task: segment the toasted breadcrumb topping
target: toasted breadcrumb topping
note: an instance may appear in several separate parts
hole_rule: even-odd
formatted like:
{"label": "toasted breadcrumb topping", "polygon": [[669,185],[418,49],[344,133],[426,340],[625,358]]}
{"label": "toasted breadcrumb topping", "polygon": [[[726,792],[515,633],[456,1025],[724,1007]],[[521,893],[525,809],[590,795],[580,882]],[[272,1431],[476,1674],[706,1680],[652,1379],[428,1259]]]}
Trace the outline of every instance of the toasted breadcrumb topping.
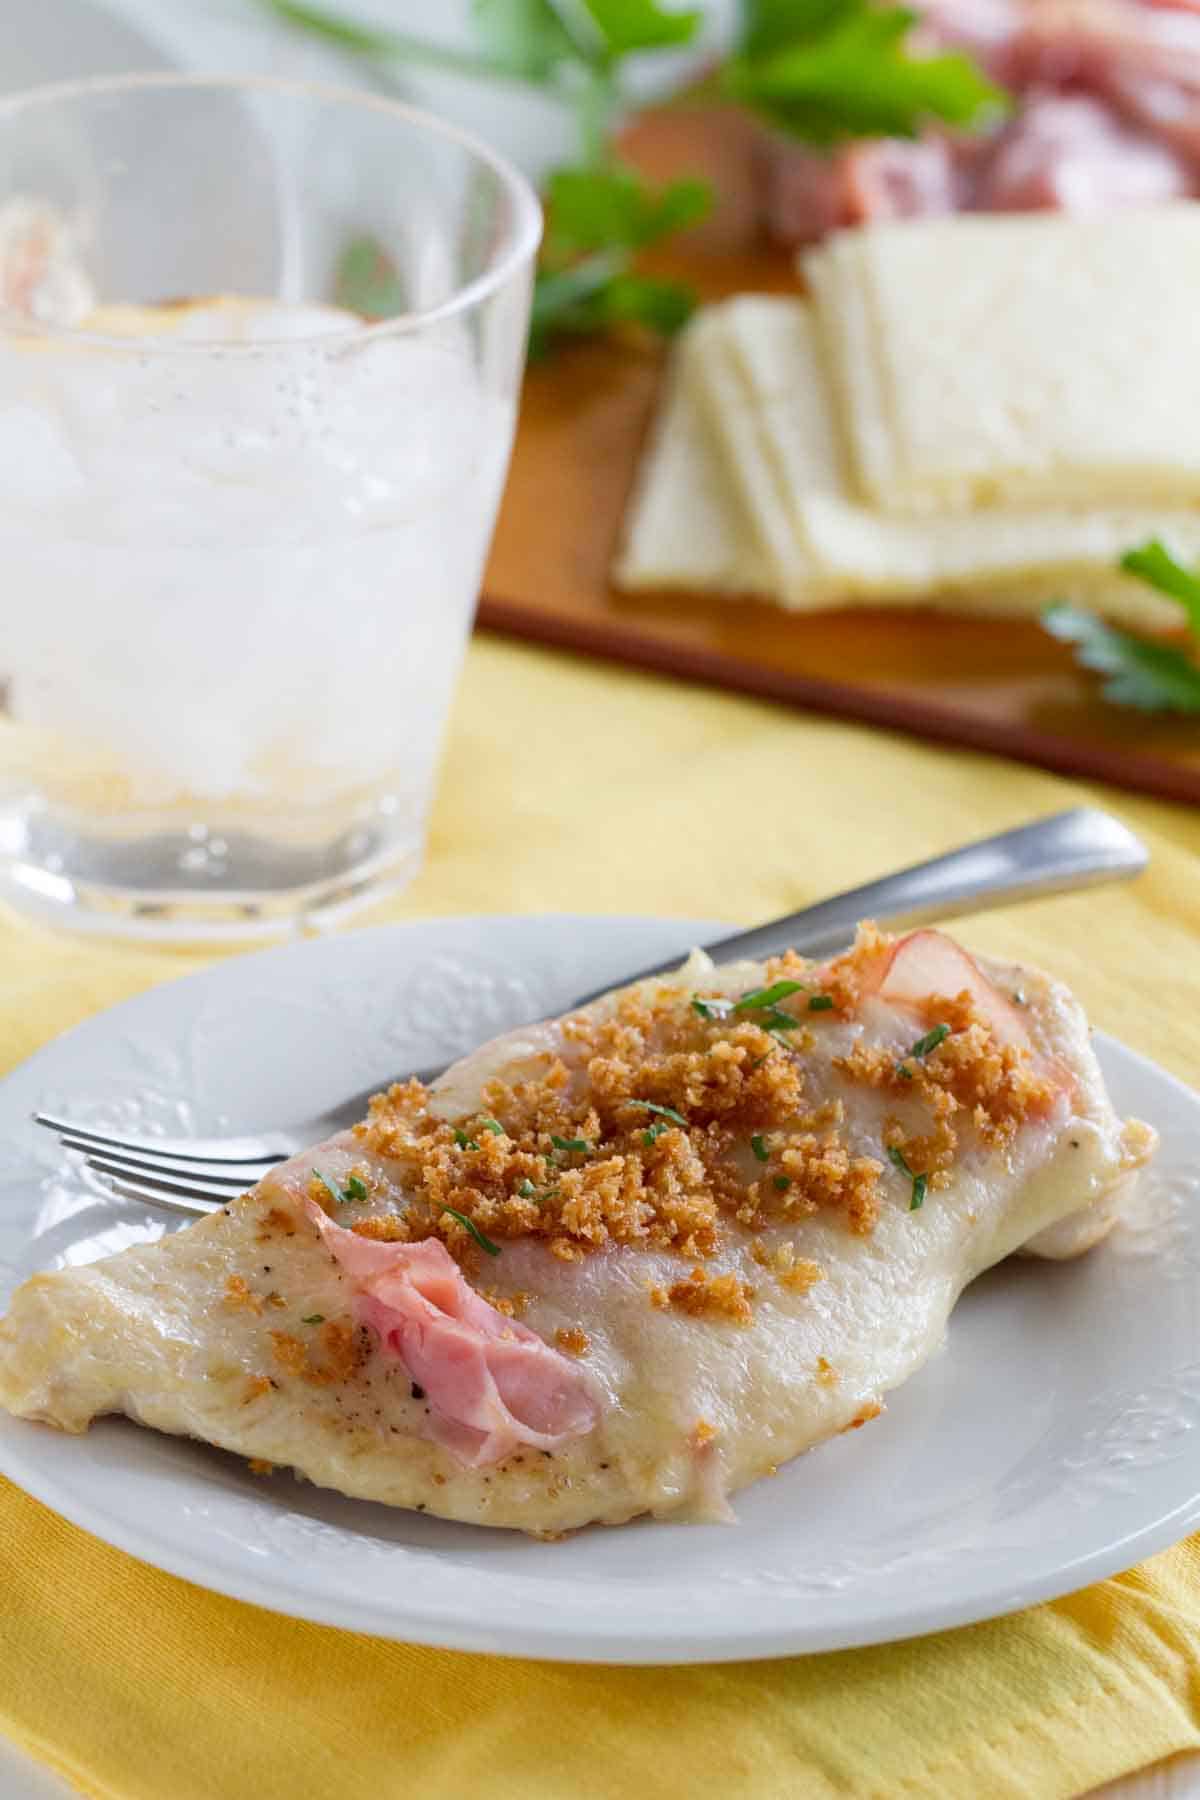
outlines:
{"label": "toasted breadcrumb topping", "polygon": [[688,1277],[673,1284],[667,1289],[656,1286],[650,1290],[651,1305],[663,1310],[673,1307],[692,1316],[733,1322],[739,1325],[749,1324],[754,1316],[750,1303],[754,1295],[754,1289],[734,1274],[710,1275],[701,1266],[693,1267]]}
{"label": "toasted breadcrumb topping", "polygon": [[269,1476],[274,1473],[275,1465],[266,1459],[258,1458],[250,1458],[247,1465],[250,1473],[259,1477]]}
{"label": "toasted breadcrumb topping", "polygon": [[[860,1236],[870,1235],[894,1175],[852,1135],[842,1099],[809,1090],[833,1071],[842,1081],[886,1096],[881,1148],[896,1152],[931,1191],[945,1186],[968,1133],[990,1150],[1006,1147],[1026,1118],[1045,1112],[1056,1091],[1050,1075],[1024,1048],[1001,1042],[968,993],[930,997],[908,1011],[913,1024],[946,1025],[947,1033],[922,1056],[867,1041],[818,1060],[821,1032],[845,1029],[877,990],[894,942],[865,925],[852,951],[820,967],[791,952],[767,963],[763,987],[800,985],[768,1002],[754,994],[693,995],[674,981],[644,983],[561,1023],[559,1048],[528,1059],[518,1075],[485,1083],[478,1111],[450,1120],[436,1112],[437,1099],[415,1078],[376,1098],[355,1133],[363,1154],[387,1160],[405,1200],[403,1213],[359,1210],[360,1194],[345,1208],[314,1175],[309,1195],[360,1236],[385,1243],[439,1238],[474,1279],[489,1254],[513,1240],[532,1239],[569,1264],[615,1244],[674,1253],[693,1265],[690,1275],[652,1290],[654,1304],[704,1318],[744,1324],[751,1318],[752,1288],[732,1275],[707,1275],[703,1267],[740,1232],[777,1237],[791,1224],[819,1215]],[[821,1280],[824,1272],[785,1242],[756,1258],[784,1289],[800,1294]],[[279,1366],[310,1382],[351,1353],[324,1346],[319,1364],[299,1340],[272,1332]],[[260,1311],[262,1302],[234,1277],[225,1303]],[[508,1316],[520,1316],[525,1296],[491,1299]],[[264,1229],[286,1227],[275,1208],[263,1220]],[[370,1191],[373,1165],[362,1162],[362,1183]]]}
{"label": "toasted breadcrumb topping", "polygon": [[555,1333],[555,1343],[559,1349],[571,1355],[582,1356],[590,1349],[590,1341],[586,1333],[579,1327],[558,1328]]}
{"label": "toasted breadcrumb topping", "polygon": [[757,1238],[753,1243],[751,1253],[756,1263],[775,1274],[781,1286],[791,1291],[802,1293],[825,1278],[825,1271],[818,1263],[798,1256],[793,1245],[785,1242],[770,1250]]}
{"label": "toasted breadcrumb topping", "polygon": [[946,1024],[950,1033],[923,1057],[897,1057],[883,1046],[860,1044],[833,1065],[851,1081],[917,1105],[922,1110],[927,1130],[912,1126],[910,1114],[888,1116],[882,1133],[885,1147],[901,1150],[912,1169],[928,1175],[930,1188],[944,1188],[960,1148],[963,1126],[969,1126],[987,1149],[1005,1149],[1028,1118],[1045,1114],[1054,1099],[1055,1087],[1020,1045],[999,1044],[968,991],[954,996],[932,995],[923,1001],[919,1013],[926,1025]]}
{"label": "toasted breadcrumb topping", "polygon": [[250,1289],[243,1277],[237,1274],[231,1274],[225,1283],[224,1305],[230,1310],[247,1310],[256,1315],[261,1314],[263,1307],[262,1298]]}
{"label": "toasted breadcrumb topping", "polygon": [[320,1355],[319,1361],[311,1346],[290,1333],[273,1329],[269,1333],[276,1362],[285,1373],[314,1386],[327,1386],[349,1379],[365,1359],[366,1346],[350,1320],[331,1320],[323,1323],[316,1337]]}
{"label": "toasted breadcrumb topping", "polygon": [[[368,1120],[355,1129],[365,1150],[396,1163],[398,1178],[411,1196],[402,1224],[364,1218],[351,1227],[368,1236],[440,1237],[462,1261],[473,1261],[471,1235],[457,1213],[494,1241],[533,1236],[568,1263],[613,1243],[674,1251],[690,1259],[711,1257],[732,1222],[758,1230],[827,1209],[841,1213],[852,1230],[868,1233],[876,1215],[880,1161],[851,1153],[844,1140],[842,1110],[836,1101],[811,1104],[805,1094],[805,1061],[816,1041],[806,1010],[814,984],[813,966],[792,955],[770,965],[772,978],[809,978],[789,1014],[794,1027],[772,1030],[732,1003],[705,1017],[676,984],[644,985],[616,997],[609,1007],[563,1021],[561,1055],[543,1054],[541,1068],[526,1078],[485,1084],[480,1112],[452,1122],[434,1114],[424,1085],[412,1080],[373,1100]],[[854,949],[822,972],[820,986],[840,1007],[852,1004],[860,989],[859,964],[875,964],[885,940],[868,931]],[[770,1141],[768,1164],[749,1157],[753,1137]],[[314,1180],[312,1196],[324,1205],[329,1197]],[[480,1125],[484,1117],[502,1125],[500,1133]]]}

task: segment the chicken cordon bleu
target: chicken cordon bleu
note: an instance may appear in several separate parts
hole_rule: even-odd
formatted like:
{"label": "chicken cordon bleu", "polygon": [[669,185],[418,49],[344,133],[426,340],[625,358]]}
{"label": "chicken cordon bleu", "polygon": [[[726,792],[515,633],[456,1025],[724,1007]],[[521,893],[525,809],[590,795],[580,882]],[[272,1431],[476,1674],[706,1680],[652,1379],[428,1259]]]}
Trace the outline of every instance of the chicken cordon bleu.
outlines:
{"label": "chicken cordon bleu", "polygon": [[361,1499],[545,1535],[646,1514],[704,1521],[730,1517],[729,1495],[832,1435],[865,1425],[939,1344],[958,1294],[982,1271],[1019,1249],[1059,1258],[1084,1251],[1106,1235],[1156,1140],[1149,1127],[1114,1114],[1078,1002],[1046,974],[975,958],[936,930],[891,939],[866,926],[849,952],[822,964],[795,955],[716,968],[699,952],[675,973],[615,990],[583,1010],[507,1034],[466,1056],[429,1088],[410,1080],[375,1098],[363,1123],[272,1170],[249,1194],[164,1240],[25,1281],[0,1324],[0,1401],[18,1416],[75,1433],[110,1412],[202,1441]]}

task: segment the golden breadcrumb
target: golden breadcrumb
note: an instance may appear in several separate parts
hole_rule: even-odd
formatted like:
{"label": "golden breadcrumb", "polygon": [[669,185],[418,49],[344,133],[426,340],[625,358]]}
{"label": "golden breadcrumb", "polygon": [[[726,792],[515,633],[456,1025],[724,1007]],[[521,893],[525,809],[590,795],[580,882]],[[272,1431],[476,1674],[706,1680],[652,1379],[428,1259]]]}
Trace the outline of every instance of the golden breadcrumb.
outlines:
{"label": "golden breadcrumb", "polygon": [[651,1303],[660,1309],[675,1308],[692,1316],[733,1322],[741,1325],[750,1324],[753,1315],[750,1303],[755,1290],[734,1274],[710,1275],[701,1266],[694,1267],[688,1277],[671,1285],[667,1290],[657,1287],[651,1290]]}
{"label": "golden breadcrumb", "polygon": [[259,1477],[269,1476],[274,1473],[275,1465],[266,1459],[258,1458],[248,1459],[248,1468],[250,1473]]}
{"label": "golden breadcrumb", "polygon": [[583,1356],[590,1348],[590,1341],[586,1333],[578,1326],[568,1328],[558,1328],[555,1333],[555,1343],[560,1350],[575,1356]]}
{"label": "golden breadcrumb", "polygon": [[227,1279],[223,1304],[230,1310],[246,1309],[256,1315],[261,1314],[263,1307],[262,1298],[251,1290],[243,1278],[237,1274],[231,1274]]}
{"label": "golden breadcrumb", "polygon": [[294,1215],[285,1209],[273,1205],[261,1218],[257,1238],[259,1242],[267,1241],[277,1233],[287,1236],[294,1236],[296,1228],[296,1221]]}
{"label": "golden breadcrumb", "polygon": [[317,1338],[322,1360],[314,1359],[312,1347],[290,1333],[274,1330],[269,1332],[276,1361],[285,1372],[315,1386],[325,1386],[349,1379],[365,1359],[366,1348],[351,1322],[334,1320],[323,1323]]}

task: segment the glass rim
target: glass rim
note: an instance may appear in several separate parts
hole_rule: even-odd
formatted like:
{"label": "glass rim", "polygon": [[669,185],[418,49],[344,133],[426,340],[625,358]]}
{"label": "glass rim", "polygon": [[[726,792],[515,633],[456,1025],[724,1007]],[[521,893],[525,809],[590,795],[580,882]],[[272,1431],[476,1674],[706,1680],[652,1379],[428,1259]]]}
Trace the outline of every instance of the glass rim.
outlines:
{"label": "glass rim", "polygon": [[427,110],[390,97],[325,81],[258,75],[186,73],[168,70],[83,78],[45,84],[0,97],[0,124],[27,109],[94,95],[134,93],[173,88],[258,92],[366,109],[389,115],[460,147],[494,173],[514,205],[507,239],[493,264],[435,306],[303,338],[173,340],[154,335],[104,333],[32,318],[8,321],[0,310],[0,337],[40,336],[146,354],[193,357],[207,353],[260,355],[265,351],[331,349],[387,336],[411,333],[475,308],[503,286],[537,250],[543,230],[542,209],[534,189],[523,173],[475,134],[443,120]]}

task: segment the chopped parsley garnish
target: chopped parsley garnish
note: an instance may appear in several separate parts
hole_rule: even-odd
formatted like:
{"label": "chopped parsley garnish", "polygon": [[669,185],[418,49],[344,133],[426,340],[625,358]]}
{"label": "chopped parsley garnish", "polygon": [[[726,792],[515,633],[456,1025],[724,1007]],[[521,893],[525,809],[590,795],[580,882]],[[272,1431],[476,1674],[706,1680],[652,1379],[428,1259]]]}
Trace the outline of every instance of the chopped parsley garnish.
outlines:
{"label": "chopped parsley garnish", "polygon": [[780,980],[766,987],[754,990],[746,994],[737,1002],[735,1010],[761,1010],[775,1007],[779,1001],[805,989],[805,984],[791,980]]}
{"label": "chopped parsley garnish", "polygon": [[776,1189],[781,1192],[785,1191],[791,1186],[791,1178],[785,1175],[776,1175],[773,1179],[773,1184]]}
{"label": "chopped parsley garnish", "polygon": [[768,1162],[770,1153],[761,1134],[754,1134],[751,1139],[751,1148],[756,1159],[763,1163]]}
{"label": "chopped parsley garnish", "polygon": [[480,1121],[480,1128],[486,1130],[494,1135],[506,1135],[505,1129],[497,1120],[490,1118],[485,1118]]}
{"label": "chopped parsley garnish", "polygon": [[565,1152],[587,1152],[592,1148],[588,1140],[581,1138],[566,1139],[551,1133],[551,1143],[554,1149]]}
{"label": "chopped parsley garnish", "polygon": [[835,1004],[834,999],[830,994],[813,994],[808,1000],[808,1011],[825,1011],[832,1010]]}
{"label": "chopped parsley garnish", "polygon": [[939,1046],[950,1034],[950,1025],[940,1022],[915,1042],[907,1054],[911,1058],[923,1059]]}
{"label": "chopped parsley garnish", "polygon": [[679,1112],[671,1108],[641,1099],[632,1099],[625,1101],[624,1105],[643,1109],[683,1128],[687,1129],[687,1122]]}
{"label": "chopped parsley garnish", "polygon": [[462,1128],[455,1128],[453,1136],[456,1146],[463,1149],[478,1150],[479,1146],[478,1142],[470,1137]]}
{"label": "chopped parsley garnish", "polygon": [[733,1009],[733,1003],[727,1000],[710,997],[706,999],[694,995],[691,1001],[692,1009],[702,1018],[709,1021],[724,1019]]}
{"label": "chopped parsley garnish", "polygon": [[1076,663],[1105,677],[1100,689],[1106,701],[1152,713],[1200,714],[1200,572],[1182,566],[1160,541],[1154,539],[1124,553],[1118,567],[1179,603],[1190,636],[1185,645],[1175,644],[1115,628],[1085,610],[1058,601],[1042,614],[1042,624],[1055,638],[1074,646]]}
{"label": "chopped parsley garnish", "polygon": [[532,1181],[526,1178],[517,1187],[516,1192],[520,1197],[531,1198],[535,1195],[536,1189]]}
{"label": "chopped parsley garnish", "polygon": [[484,1234],[468,1216],[451,1207],[446,1206],[441,1209],[459,1222],[486,1253],[492,1256],[497,1256],[501,1253],[500,1247]]}
{"label": "chopped parsley garnish", "polygon": [[900,1078],[910,1081],[914,1080],[914,1072],[904,1063],[896,1064],[896,1073]]}
{"label": "chopped parsley garnish", "polygon": [[[346,1205],[351,1199],[365,1198],[367,1193],[365,1185],[356,1177],[351,1177],[344,1190],[338,1187],[336,1183],[322,1172],[314,1167],[311,1172],[323,1185],[338,1206]],[[356,1192],[356,1184],[362,1192]]]}
{"label": "chopped parsley garnish", "polygon": [[911,1180],[910,1210],[917,1210],[922,1206],[926,1196],[928,1181],[927,1175],[913,1172],[902,1151],[897,1146],[888,1146],[887,1151],[888,1158],[898,1170]]}
{"label": "chopped parsley garnish", "polygon": [[642,1141],[645,1147],[652,1148],[657,1141],[669,1128],[665,1122],[656,1122],[642,1133]]}
{"label": "chopped parsley garnish", "polygon": [[324,1315],[315,1312],[314,1314],[303,1317],[301,1322],[307,1325],[316,1325],[324,1322]]}
{"label": "chopped parsley garnish", "polygon": [[754,1021],[768,1032],[795,1030],[800,1023],[797,1018],[777,1007],[772,1007],[756,1013]]}

